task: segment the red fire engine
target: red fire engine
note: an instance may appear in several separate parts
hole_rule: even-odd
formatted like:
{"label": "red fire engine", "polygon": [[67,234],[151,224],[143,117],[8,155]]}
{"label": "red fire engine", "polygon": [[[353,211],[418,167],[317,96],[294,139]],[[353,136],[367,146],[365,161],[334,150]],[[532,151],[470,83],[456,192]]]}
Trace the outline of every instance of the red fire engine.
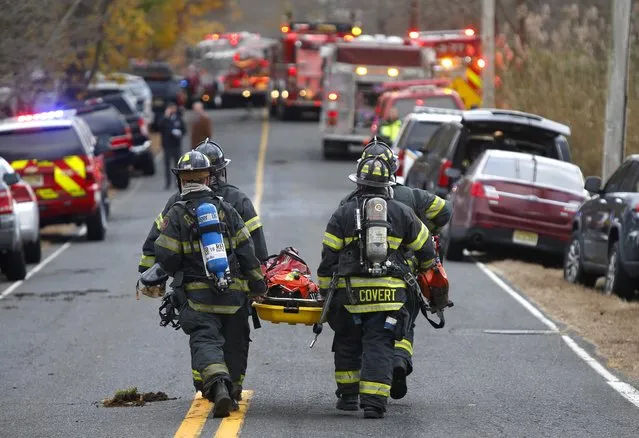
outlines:
{"label": "red fire engine", "polygon": [[486,63],[481,54],[481,39],[472,28],[459,30],[429,31],[424,32],[410,31],[407,39],[409,43],[425,47],[430,47],[435,50],[438,64],[435,68],[435,77],[442,78],[449,78],[451,82],[451,87],[460,95],[466,108],[479,107],[482,102],[482,87],[481,72]]}
{"label": "red fire engine", "polygon": [[322,78],[323,62],[321,52],[321,48],[328,44],[338,42],[349,41],[362,34],[362,28],[356,23],[322,22],[309,22],[287,21],[280,29],[282,33],[280,52],[273,74],[273,80],[271,86],[271,115],[284,120],[296,118],[304,111],[320,112],[323,98],[322,93]]}

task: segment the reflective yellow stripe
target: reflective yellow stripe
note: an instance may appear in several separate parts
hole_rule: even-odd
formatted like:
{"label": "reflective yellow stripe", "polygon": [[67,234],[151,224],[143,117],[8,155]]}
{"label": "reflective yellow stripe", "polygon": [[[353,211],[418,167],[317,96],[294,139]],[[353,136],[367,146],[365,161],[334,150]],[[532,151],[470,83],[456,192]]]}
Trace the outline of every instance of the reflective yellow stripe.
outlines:
{"label": "reflective yellow stripe", "polygon": [[[351,277],[350,281],[352,288],[371,287],[401,288],[405,288],[406,284],[403,279],[391,277],[379,277],[375,278],[359,277]],[[345,279],[341,278],[338,283],[338,287],[346,287],[346,283]]]}
{"label": "reflective yellow stripe", "polygon": [[202,381],[202,378],[200,374],[197,370],[192,370],[192,376],[194,381]]}
{"label": "reflective yellow stripe", "polygon": [[396,341],[394,345],[396,349],[398,348],[402,349],[406,351],[412,356],[413,354],[413,348],[412,344],[409,340],[405,339],[403,339],[399,341]]}
{"label": "reflective yellow stripe", "polygon": [[85,196],[86,192],[69,176],[63,170],[56,166],[54,169],[54,179],[55,183],[59,186],[66,192],[73,197]]}
{"label": "reflective yellow stripe", "polygon": [[358,383],[360,380],[360,370],[351,370],[349,371],[335,371],[335,379],[336,383],[341,384],[347,384]]}
{"label": "reflective yellow stripe", "polygon": [[343,306],[351,313],[367,313],[376,312],[395,311],[400,309],[404,304],[400,302],[398,303],[382,303],[347,305]]}
{"label": "reflective yellow stripe", "polygon": [[240,379],[238,381],[234,382],[234,383],[238,385],[242,385],[245,378],[245,375],[243,374],[241,374]]}
{"label": "reflective yellow stripe", "polygon": [[190,291],[201,290],[212,289],[212,285],[202,282],[190,282],[185,284],[185,291]]}
{"label": "reflective yellow stripe", "polygon": [[394,249],[394,250],[398,249],[402,242],[402,238],[399,237],[389,236],[387,238],[389,246],[389,248]]}
{"label": "reflective yellow stripe", "polygon": [[201,373],[202,380],[207,380],[220,374],[228,374],[228,369],[226,365],[222,363],[216,363],[208,365]]}
{"label": "reflective yellow stripe", "polygon": [[[248,292],[250,290],[248,285],[248,281],[244,279],[238,278],[233,278],[231,283],[229,286],[229,290],[244,292]],[[185,291],[190,292],[202,290],[214,289],[214,285],[203,282],[190,282],[185,284]]]}
{"label": "reflective yellow stripe", "polygon": [[179,241],[164,234],[160,234],[160,236],[155,240],[155,244],[159,246],[175,253],[180,254],[181,252],[181,246]]}
{"label": "reflective yellow stripe", "polygon": [[21,170],[25,168],[30,160],[17,160],[12,162],[11,161],[11,166],[16,170]]}
{"label": "reflective yellow stripe", "polygon": [[162,230],[163,216],[161,212],[156,218],[155,221],[156,228],[159,230]]}
{"label": "reflective yellow stripe", "polygon": [[420,270],[425,270],[431,268],[434,264],[435,260],[434,259],[431,259],[424,261],[421,263],[420,264]]}
{"label": "reflective yellow stripe", "polygon": [[326,232],[325,231],[323,241],[322,243],[332,249],[336,251],[340,251],[344,246],[344,240],[330,233]]}
{"label": "reflective yellow stripe", "polygon": [[250,237],[250,233],[246,226],[245,226],[237,232],[236,236],[232,239],[232,244],[233,242],[234,247],[236,247],[241,243],[249,239]]}
{"label": "reflective yellow stripe", "polygon": [[407,262],[408,266],[411,271],[414,272],[417,266],[417,259],[413,257],[412,257],[407,260]]}
{"label": "reflective yellow stripe", "polygon": [[472,69],[468,68],[466,70],[466,76],[470,83],[471,83],[477,88],[481,88],[482,86],[482,81],[479,75],[476,74]]}
{"label": "reflective yellow stripe", "polygon": [[55,199],[59,197],[58,193],[54,190],[50,188],[45,188],[41,189],[37,189],[36,192],[38,196],[39,197],[44,200],[46,200]]}
{"label": "reflective yellow stripe", "polygon": [[345,246],[350,244],[351,242],[359,240],[358,239],[358,237],[354,236],[356,237],[346,237],[344,238],[344,242]]}
{"label": "reflective yellow stripe", "polygon": [[407,245],[410,250],[415,251],[419,251],[423,247],[430,235],[428,230],[426,226],[422,223],[420,223],[421,227],[420,231],[417,237],[414,241]]}
{"label": "reflective yellow stripe", "polygon": [[332,277],[318,276],[318,280],[319,286],[320,288],[325,289],[329,288]]}
{"label": "reflective yellow stripe", "polygon": [[251,233],[262,226],[262,224],[261,220],[259,216],[256,216],[251,219],[250,219],[244,223],[247,228]]}
{"label": "reflective yellow stripe", "polygon": [[254,280],[258,280],[263,279],[264,276],[260,267],[251,270],[245,274],[249,279]]}
{"label": "reflective yellow stripe", "polygon": [[191,300],[187,300],[189,305],[192,309],[196,311],[205,313],[226,314],[235,314],[239,310],[240,306],[223,305],[215,305],[199,303],[194,302]]}
{"label": "reflective yellow stripe", "polygon": [[391,386],[386,384],[375,382],[365,381],[361,380],[359,384],[359,393],[361,394],[376,395],[384,397],[388,397],[390,394],[390,390]]}
{"label": "reflective yellow stripe", "polygon": [[438,215],[445,205],[445,201],[442,199],[438,197],[436,197],[426,211],[426,216],[428,219],[432,219]]}
{"label": "reflective yellow stripe", "polygon": [[72,169],[75,173],[83,179],[87,178],[86,177],[86,167],[84,161],[80,157],[76,155],[77,156],[69,156],[64,158],[64,161],[68,167]]}
{"label": "reflective yellow stripe", "polygon": [[249,292],[250,290],[247,280],[238,278],[233,278],[232,282],[229,286],[229,289],[232,290],[242,292]]}
{"label": "reflective yellow stripe", "polygon": [[155,263],[155,256],[143,255],[139,263],[139,266],[146,267],[150,267],[154,265]]}

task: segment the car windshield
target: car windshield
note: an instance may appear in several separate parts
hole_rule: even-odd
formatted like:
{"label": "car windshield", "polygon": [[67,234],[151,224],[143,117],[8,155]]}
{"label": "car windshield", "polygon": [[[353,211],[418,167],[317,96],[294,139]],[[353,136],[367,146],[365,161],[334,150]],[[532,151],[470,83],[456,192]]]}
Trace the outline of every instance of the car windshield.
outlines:
{"label": "car windshield", "polygon": [[423,149],[434,133],[441,124],[437,122],[417,122],[412,125],[406,136],[406,140],[401,143],[400,148],[404,149],[419,150]]}
{"label": "car windshield", "polygon": [[533,160],[531,156],[521,157],[501,157],[491,156],[486,161],[481,173],[485,176],[490,176],[518,180],[524,182],[532,182],[540,185],[554,187],[575,192],[581,192],[584,188],[584,184],[583,177],[580,171],[576,168],[557,165],[551,163],[546,160]]}
{"label": "car windshield", "polygon": [[147,84],[151,90],[154,96],[168,96],[177,94],[179,90],[178,84],[172,80],[147,80]]}
{"label": "car windshield", "polygon": [[452,96],[430,96],[432,97],[420,98],[408,98],[398,99],[394,101],[393,106],[397,109],[399,118],[401,119],[413,112],[415,106],[425,106],[446,109],[459,109],[455,101]]}
{"label": "car windshield", "polygon": [[357,83],[356,103],[356,110],[355,125],[358,127],[370,127],[375,117],[375,107],[380,93],[375,90],[372,84]]}
{"label": "car windshield", "polygon": [[55,160],[66,156],[75,155],[84,155],[85,151],[74,129],[70,127],[58,127],[44,129],[42,128],[23,130],[0,132],[0,156],[11,162],[17,160],[29,159],[44,160]]}

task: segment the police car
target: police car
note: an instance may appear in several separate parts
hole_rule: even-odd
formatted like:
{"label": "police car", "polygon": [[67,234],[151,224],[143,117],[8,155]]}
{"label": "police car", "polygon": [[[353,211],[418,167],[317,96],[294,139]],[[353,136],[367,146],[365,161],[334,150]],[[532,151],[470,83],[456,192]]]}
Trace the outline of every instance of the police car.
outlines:
{"label": "police car", "polygon": [[395,141],[392,146],[393,152],[398,156],[399,166],[396,176],[398,182],[403,184],[406,176],[415,160],[424,153],[427,144],[433,134],[441,123],[461,120],[461,110],[416,106],[413,111],[404,118],[401,129]]}
{"label": "police car", "polygon": [[43,113],[24,115],[0,121],[0,153],[33,189],[37,195],[41,226],[68,223],[85,224],[87,228],[87,239],[92,240],[104,240],[107,226],[108,194],[103,155],[110,147],[109,143],[97,141],[86,122],[75,116],[76,112],[72,110],[66,111],[59,110]]}

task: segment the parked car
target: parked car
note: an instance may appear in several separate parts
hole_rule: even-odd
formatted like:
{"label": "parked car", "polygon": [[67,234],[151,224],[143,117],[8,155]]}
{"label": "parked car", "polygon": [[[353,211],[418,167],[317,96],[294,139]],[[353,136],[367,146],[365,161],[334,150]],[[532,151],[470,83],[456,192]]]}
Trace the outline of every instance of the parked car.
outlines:
{"label": "parked car", "polygon": [[393,151],[398,157],[398,170],[396,174],[397,181],[403,184],[406,176],[410,170],[415,160],[422,155],[423,151],[434,133],[442,123],[461,120],[461,110],[445,109],[429,107],[416,107],[412,112],[404,118],[401,129],[392,147]]}
{"label": "parked car", "polygon": [[567,138],[570,134],[570,127],[532,114],[513,111],[490,109],[477,109],[462,112],[461,120],[443,123],[433,135],[423,151],[423,155],[416,159],[406,178],[406,185],[424,189],[432,192],[443,198],[448,197],[452,183],[445,170],[451,168],[457,169],[463,174],[481,153],[488,149],[496,149],[533,154],[568,162],[572,161]]}
{"label": "parked car", "polygon": [[119,72],[106,75],[98,73],[94,82],[88,86],[90,89],[104,91],[106,95],[127,90],[136,98],[136,108],[138,112],[142,114],[146,122],[147,126],[152,124],[154,120],[154,114],[152,108],[152,92],[150,88],[142,77],[124,73]]}
{"label": "parked car", "polygon": [[94,97],[101,95],[98,99],[89,99],[88,103],[105,103],[113,105],[125,118],[131,131],[132,139],[132,146],[130,150],[133,154],[132,160],[132,164],[135,169],[142,171],[144,175],[155,175],[155,167],[154,156],[151,149],[151,142],[148,127],[142,114],[136,109],[134,96],[129,91],[117,91],[109,93],[107,90],[90,90],[88,94]]}
{"label": "parked car", "polygon": [[458,180],[454,187],[451,198],[453,209],[451,220],[443,232],[443,244],[446,259],[460,261],[463,257],[463,250],[489,250],[493,247],[518,247],[526,250],[531,249],[555,255],[562,255],[572,233],[572,218],[587,195],[584,189],[584,180],[579,167],[573,164],[531,154],[497,150],[486,150],[463,176],[458,169],[448,169],[447,177]]}
{"label": "parked car", "polygon": [[598,277],[605,275],[604,291],[608,294],[613,293],[625,298],[633,298],[639,282],[639,154],[628,157],[610,178],[602,189],[600,177],[586,177],[585,188],[594,195],[580,207],[572,223],[572,239],[566,250],[564,261],[564,276],[567,281],[593,287]]}
{"label": "parked car", "polygon": [[7,173],[0,169],[2,176],[0,180],[0,268],[9,281],[14,281],[23,280],[26,276],[26,262],[24,250],[20,232],[20,219],[16,210],[17,204],[11,193],[10,186],[18,182],[18,178],[15,174]]}
{"label": "parked car", "polygon": [[143,78],[152,91],[153,97],[152,109],[154,113],[154,121],[152,128],[157,130],[157,124],[163,115],[166,108],[167,104],[171,102],[179,104],[181,91],[180,83],[169,63],[161,62],[152,62],[148,63],[142,62],[134,62],[130,69],[132,74]]}
{"label": "parked car", "polygon": [[0,158],[0,173],[11,176],[3,177],[14,183],[9,185],[11,195],[15,203],[14,208],[16,214],[19,221],[20,236],[24,251],[24,256],[27,263],[39,263],[41,259],[40,217],[37,197],[32,187],[21,178],[4,158]]}
{"label": "parked car", "polygon": [[104,240],[107,228],[107,209],[108,195],[103,154],[109,150],[109,142],[98,142],[85,121],[75,115],[75,111],[68,112],[59,110],[54,112],[25,115],[0,121],[0,156],[4,157],[16,171],[34,190],[37,196],[40,215],[40,226],[69,223],[85,224],[87,228],[87,239],[92,240]]}
{"label": "parked car", "polygon": [[108,144],[109,148],[103,155],[105,162],[108,180],[118,189],[125,189],[130,185],[131,172],[130,168],[134,162],[135,156],[131,150],[133,146],[131,130],[124,116],[112,105],[105,103],[78,102],[75,106],[76,115],[87,123],[98,142]]}

